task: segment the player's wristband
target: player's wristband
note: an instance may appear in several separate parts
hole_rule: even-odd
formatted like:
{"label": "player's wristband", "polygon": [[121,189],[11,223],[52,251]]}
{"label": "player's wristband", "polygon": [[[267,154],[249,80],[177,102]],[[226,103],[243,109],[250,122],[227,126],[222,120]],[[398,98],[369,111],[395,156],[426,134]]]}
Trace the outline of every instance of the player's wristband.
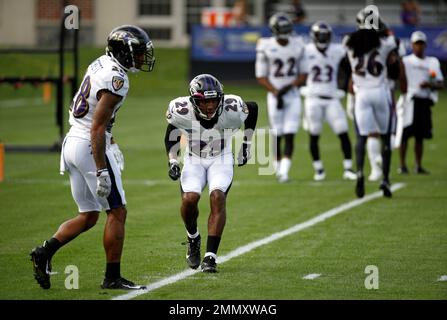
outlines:
{"label": "player's wristband", "polygon": [[104,169],[100,169],[96,171],[96,175],[97,177],[101,176],[102,172],[108,172],[108,169],[106,168],[102,168]]}

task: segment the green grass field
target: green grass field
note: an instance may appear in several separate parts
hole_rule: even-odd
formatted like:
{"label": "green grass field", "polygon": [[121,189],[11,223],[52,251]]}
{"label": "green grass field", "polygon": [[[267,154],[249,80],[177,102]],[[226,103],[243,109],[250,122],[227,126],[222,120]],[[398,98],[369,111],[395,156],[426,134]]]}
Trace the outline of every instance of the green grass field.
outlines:
{"label": "green grass field", "polygon": [[[428,176],[400,176],[396,174],[398,154],[393,152],[392,183],[403,182],[405,187],[395,192],[392,200],[379,198],[343,212],[325,221],[234,258],[218,266],[220,272],[214,275],[197,273],[185,279],[141,295],[137,299],[406,299],[447,299],[447,282],[437,281],[443,275],[447,275],[447,132],[447,96],[444,92],[434,111],[434,139],[426,142],[424,164],[432,173]],[[179,185],[168,178],[163,139],[166,125],[165,114],[168,102],[175,97],[187,94],[187,50],[160,49],[156,51],[157,61],[154,73],[131,76],[131,92],[118,116],[114,134],[125,156],[124,182],[128,204],[125,245],[122,262],[122,275],[137,282],[151,284],[185,270],[185,233],[179,212]],[[55,233],[61,222],[76,215],[77,208],[71,196],[67,176],[59,176],[59,153],[5,153],[5,180],[0,183],[0,271],[0,299],[110,299],[126,292],[104,291],[99,286],[104,276],[105,262],[102,238],[105,213],[95,227],[61,249],[53,259],[52,289],[43,291],[33,279],[29,251]],[[355,199],[353,182],[341,180],[342,158],[338,140],[326,124],[321,140],[321,151],[328,179],[320,184],[312,181],[313,172],[307,145],[307,133],[301,129],[296,137],[296,146],[289,184],[278,184],[273,176],[259,176],[257,164],[235,169],[234,183],[227,202],[227,222],[219,252],[223,256],[239,247],[308,220],[328,210]],[[47,105],[41,102],[41,89],[28,86],[16,91],[9,85],[1,85],[0,90],[0,141],[6,144],[52,144],[57,138],[53,101]],[[48,57],[29,58],[17,56],[0,60],[0,75],[29,75],[48,74],[56,70]],[[265,92],[256,85],[239,86],[228,84],[224,90],[260,104],[258,127],[267,127]],[[74,264],[79,268],[79,290],[65,289],[65,267]],[[379,268],[379,290],[365,289],[365,268],[370,264]],[[199,231],[205,236],[209,205],[208,196],[205,190],[200,204]],[[83,49],[81,64],[83,70],[103,49]],[[378,182],[366,184],[367,194],[378,191]],[[303,280],[304,276],[313,273],[322,274],[314,280]],[[413,168],[414,154],[409,149],[408,164]]]}

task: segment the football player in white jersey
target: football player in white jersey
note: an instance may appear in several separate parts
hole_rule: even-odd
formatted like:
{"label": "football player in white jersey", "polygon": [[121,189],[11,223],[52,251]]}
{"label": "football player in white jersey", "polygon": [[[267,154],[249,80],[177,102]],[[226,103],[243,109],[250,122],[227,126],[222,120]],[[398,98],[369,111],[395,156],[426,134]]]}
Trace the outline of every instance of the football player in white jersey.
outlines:
{"label": "football player in white jersey", "polygon": [[[216,262],[218,249],[226,221],[226,199],[233,180],[233,167],[234,163],[231,145],[232,136],[244,125],[244,139],[238,155],[238,166],[244,166],[250,158],[250,148],[252,136],[257,120],[258,108],[255,102],[244,102],[238,95],[224,94],[223,87],[215,77],[209,74],[200,74],[191,80],[189,87],[190,95],[174,99],[169,104],[167,115],[168,126],[166,131],[165,140],[166,149],[169,160],[169,177],[174,180],[180,179],[182,203],[180,212],[187,232],[187,248],[186,261],[190,268],[197,269],[200,265],[202,272],[217,273]],[[198,203],[205,185],[208,184],[211,210],[208,220],[208,233],[205,256],[200,264],[201,257],[200,251],[201,237],[197,226],[198,210]],[[177,158],[180,148],[180,138],[182,134],[186,136],[187,142],[182,171]]]}
{"label": "football player in white jersey", "polygon": [[325,171],[320,156],[318,141],[320,136],[324,119],[328,122],[334,132],[340,138],[341,148],[344,156],[343,165],[344,170],[343,175],[343,179],[356,180],[356,175],[352,170],[352,148],[348,133],[348,124],[346,114],[340,102],[340,98],[344,95],[344,91],[338,89],[338,75],[340,63],[345,56],[346,52],[342,45],[331,43],[332,31],[331,27],[325,23],[320,21],[315,23],[311,26],[310,36],[313,42],[305,46],[304,63],[307,73],[306,89],[301,92],[305,97],[305,119],[307,123],[310,139],[309,144],[315,172],[313,180],[320,181],[325,179]]}
{"label": "football player in white jersey", "polygon": [[[301,100],[298,87],[303,86],[306,80],[306,75],[302,73],[300,65],[303,57],[304,45],[300,37],[293,36],[293,25],[289,17],[282,13],[277,13],[270,18],[269,25],[274,37],[260,38],[257,43],[256,54],[255,72],[258,83],[268,91],[267,98],[267,103],[270,126],[275,136],[274,142],[276,154],[276,174],[280,183],[289,181],[288,175],[291,165],[294,143],[294,136],[299,128],[301,113]],[[282,138],[284,138],[284,153],[281,147]]]}
{"label": "football player in white jersey", "polygon": [[101,56],[89,65],[80,87],[71,104],[69,114],[71,127],[64,140],[61,153],[61,173],[69,171],[72,195],[78,207],[78,215],[62,224],[53,236],[41,246],[36,247],[31,253],[35,278],[42,288],[46,289],[50,288],[51,259],[57,250],[96,224],[100,211],[105,210],[107,214],[104,232],[103,243],[106,255],[106,266],[105,277],[101,285],[102,289],[139,289],[144,288],[122,277],[120,271],[120,264],[124,239],[124,228],[127,213],[125,195],[122,184],[120,168],[124,164],[116,162],[122,160],[122,156],[117,145],[113,146],[111,129],[118,111],[126,98],[129,87],[127,72],[152,71],[155,61],[152,42],[146,32],[137,26],[123,25],[112,30],[107,39],[106,55]]}
{"label": "football player in white jersey", "polygon": [[408,81],[408,90],[405,102],[402,106],[402,122],[403,130],[400,147],[400,164],[399,173],[404,174],[409,174],[405,159],[407,149],[408,139],[413,136],[415,137],[415,148],[414,146],[416,168],[414,173],[421,174],[426,174],[430,173],[426,169],[422,167],[423,147],[423,139],[432,139],[432,120],[431,109],[438,99],[438,95],[437,90],[441,90],[444,86],[442,73],[439,60],[435,57],[430,57],[425,55],[425,51],[427,40],[426,35],[420,31],[414,31],[411,36],[412,47],[413,53],[403,58]]}
{"label": "football player in white jersey", "polygon": [[381,39],[377,30],[367,27],[366,18],[361,22],[357,31],[345,37],[344,42],[348,52],[348,57],[352,72],[353,92],[355,96],[354,116],[357,133],[356,153],[357,173],[357,180],[355,192],[359,199],[365,195],[364,176],[364,168],[365,148],[368,135],[378,131],[382,139],[383,178],[380,187],[385,197],[392,197],[389,175],[391,156],[391,111],[392,107],[390,91],[385,79],[387,75],[387,65],[393,64],[398,58],[396,51],[396,44]]}
{"label": "football player in white jersey", "polygon": [[[393,108],[392,109],[392,135],[394,135],[396,127],[395,125],[396,119],[394,93],[397,78],[400,80],[401,92],[406,92],[406,82],[405,71],[403,66],[401,57],[405,56],[405,48],[401,44],[399,40],[386,25],[380,17],[379,20],[378,33],[381,40],[389,43],[389,45],[396,45],[396,50],[399,56],[397,60],[387,68],[387,73],[386,82],[390,90]],[[382,160],[381,151],[380,134],[378,131],[369,134],[367,141],[366,147],[371,169],[370,175],[368,177],[368,181],[379,181],[382,176]],[[357,17],[357,22],[361,23],[364,11],[362,9]]]}

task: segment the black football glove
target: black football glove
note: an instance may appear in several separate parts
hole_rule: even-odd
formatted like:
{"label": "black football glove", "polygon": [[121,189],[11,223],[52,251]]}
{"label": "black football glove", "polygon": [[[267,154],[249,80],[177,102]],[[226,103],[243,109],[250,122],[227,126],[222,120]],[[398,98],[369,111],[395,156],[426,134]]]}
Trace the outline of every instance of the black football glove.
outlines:
{"label": "black football glove", "polygon": [[289,90],[293,88],[293,85],[291,84],[289,84],[280,89],[277,94],[277,109],[279,110],[283,109],[284,104],[283,97]]}
{"label": "black football glove", "polygon": [[168,164],[169,166],[169,171],[168,173],[170,178],[175,181],[176,180],[180,178],[181,174],[180,166],[179,165],[178,161],[173,159],[174,160],[170,160]]}
{"label": "black football glove", "polygon": [[243,142],[239,151],[238,158],[238,167],[244,166],[248,161],[251,157],[250,149],[251,143],[252,142]]}

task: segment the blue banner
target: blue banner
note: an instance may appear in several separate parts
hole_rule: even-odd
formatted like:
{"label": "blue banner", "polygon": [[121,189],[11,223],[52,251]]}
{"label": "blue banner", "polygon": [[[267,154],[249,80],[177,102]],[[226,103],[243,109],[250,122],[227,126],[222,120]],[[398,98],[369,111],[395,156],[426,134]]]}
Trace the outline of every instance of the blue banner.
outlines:
{"label": "blue banner", "polygon": [[[197,25],[193,27],[191,37],[191,57],[193,60],[221,62],[247,62],[254,61],[256,56],[256,42],[259,37],[271,36],[271,31],[266,27],[216,28],[208,28]],[[426,55],[436,57],[440,60],[447,60],[447,27],[428,27],[412,28],[400,26],[390,27],[405,46],[407,54],[411,53],[411,46],[410,37],[412,32],[416,30],[423,31],[427,36],[427,44]],[[334,35],[333,42],[340,42],[343,36],[356,30],[354,26],[333,26]],[[309,42],[309,26],[295,26],[296,33],[303,37],[305,42]]]}

